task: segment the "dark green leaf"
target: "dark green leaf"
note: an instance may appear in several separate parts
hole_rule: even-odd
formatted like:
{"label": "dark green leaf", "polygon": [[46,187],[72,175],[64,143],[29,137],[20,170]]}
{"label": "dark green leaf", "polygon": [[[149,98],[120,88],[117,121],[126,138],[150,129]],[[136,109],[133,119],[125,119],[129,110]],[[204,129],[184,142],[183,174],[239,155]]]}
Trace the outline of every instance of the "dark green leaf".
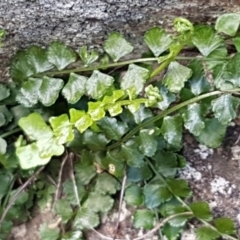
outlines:
{"label": "dark green leaf", "polygon": [[67,114],[63,114],[57,117],[51,117],[49,120],[49,122],[53,130],[53,132],[57,140],[58,144],[63,144],[67,142],[72,141],[74,137],[72,126],[70,124],[69,119]]}
{"label": "dark green leaf", "polygon": [[178,197],[188,197],[192,195],[190,194],[192,194],[190,189],[186,180],[180,179],[167,179],[167,183],[173,194]]}
{"label": "dark green leaf", "polygon": [[125,90],[126,90],[133,87],[136,89],[136,94],[139,94],[143,89],[145,83],[149,76],[149,71],[145,68],[138,66],[134,64],[130,64],[126,73],[123,78],[121,82],[121,88]]}
{"label": "dark green leaf", "polygon": [[164,234],[167,238],[169,240],[177,240],[179,236],[183,229],[182,227],[175,227],[171,225],[168,223],[166,223],[163,228],[162,230]]}
{"label": "dark green leaf", "polygon": [[152,177],[152,173],[149,167],[145,162],[141,167],[129,167],[127,173],[127,177],[129,181],[134,182],[138,182],[150,179]]}
{"label": "dark green leaf", "polygon": [[32,113],[26,117],[21,118],[19,122],[19,125],[24,131],[28,136],[30,139],[37,140],[48,139],[52,137],[53,135],[53,133],[49,126],[46,124],[42,117],[39,113],[35,112],[36,113]]}
{"label": "dark green leaf", "polygon": [[230,218],[222,217],[223,218],[218,218],[214,219],[214,224],[218,231],[223,234],[236,234],[236,229],[234,225],[234,223]]}
{"label": "dark green leaf", "polygon": [[55,227],[56,228],[50,228],[47,223],[44,223],[40,226],[39,231],[39,232],[41,240],[55,240],[59,239],[60,231],[60,229]]}
{"label": "dark green leaf", "polygon": [[240,23],[240,14],[236,13],[225,13],[227,14],[222,14],[222,15],[218,17],[216,23],[215,28],[218,32],[222,32],[228,35],[233,36],[235,35],[239,27]]}
{"label": "dark green leaf", "polygon": [[84,205],[85,206],[93,212],[110,212],[108,211],[112,208],[114,201],[111,197],[107,195],[103,195],[98,192],[91,192],[88,197]]}
{"label": "dark green leaf", "polygon": [[172,93],[168,91],[168,90],[165,86],[161,86],[160,91],[160,93],[163,99],[162,101],[158,102],[157,103],[158,108],[161,108],[159,109],[164,110],[168,108],[170,104],[176,100],[176,96]]}
{"label": "dark green leaf", "polygon": [[100,71],[96,70],[94,70],[90,78],[87,80],[86,85],[86,89],[88,94],[91,95],[92,98],[97,99],[101,98],[107,91],[112,85],[114,81],[114,78],[109,75],[101,73]]}
{"label": "dark green leaf", "polygon": [[135,212],[133,221],[134,227],[138,228],[151,229],[153,228],[154,220],[154,213],[152,211],[145,209],[140,209]]}
{"label": "dark green leaf", "polygon": [[6,124],[6,120],[4,114],[0,112],[0,127]]}
{"label": "dark green leaf", "polygon": [[163,135],[165,140],[170,144],[177,147],[181,145],[182,139],[182,119],[180,115],[176,115],[174,116],[168,116],[164,117],[163,122],[161,129]]}
{"label": "dark green leaf", "polygon": [[68,200],[66,199],[60,199],[56,201],[55,206],[55,213],[60,216],[61,216],[62,222],[65,223],[70,219],[71,219],[72,215],[73,215],[73,211],[71,206]]}
{"label": "dark green leaf", "polygon": [[97,179],[95,187],[95,191],[101,193],[99,194],[104,194],[108,193],[111,194],[115,194],[118,189],[119,191],[120,186],[119,182],[113,177],[111,175],[104,172],[104,173],[99,174]]}
{"label": "dark green leaf", "polygon": [[204,25],[199,25],[194,27],[194,34],[192,42],[204,56],[208,56],[212,51],[216,49],[223,44],[223,40],[220,36],[215,33],[212,27]]}
{"label": "dark green leaf", "polygon": [[162,29],[158,27],[154,27],[150,29],[145,33],[144,38],[145,43],[146,43],[154,55],[156,57],[157,57],[162,53],[167,50],[170,45],[172,42],[172,37],[169,35]]}
{"label": "dark green leaf", "polygon": [[212,101],[211,106],[212,104],[212,109],[216,118],[218,119],[221,124],[226,125],[234,119],[236,118],[237,114],[236,112],[240,103],[240,102],[239,98],[235,97],[234,97],[230,94],[225,94],[216,99]]}
{"label": "dark green leaf", "polygon": [[145,105],[141,105],[138,111],[137,111],[133,113],[133,117],[136,123],[139,124],[144,120],[153,116],[153,115],[150,109],[149,109],[145,107],[143,106]]}
{"label": "dark green leaf", "polygon": [[49,62],[56,66],[58,70],[62,70],[63,69],[71,63],[75,62],[76,60],[76,56],[75,52],[71,49],[67,47],[67,46],[60,42],[59,42],[56,41],[52,42],[47,51],[47,57]]}
{"label": "dark green leaf", "polygon": [[98,59],[99,55],[97,51],[96,50],[90,51],[88,51],[86,46],[83,46],[79,51],[79,55],[84,64],[84,66],[87,66],[94,62]]}
{"label": "dark green leaf", "polygon": [[178,167],[177,156],[175,153],[171,152],[167,152],[162,150],[163,151],[157,151],[157,153],[152,157],[156,162],[156,170],[164,176],[167,177],[173,177],[176,175]]}
{"label": "dark green leaf", "polygon": [[98,126],[108,139],[114,140],[118,140],[127,132],[128,128],[128,127],[126,124],[126,123],[118,121],[117,120],[116,118],[104,117],[104,118],[97,122],[97,124]]}
{"label": "dark green leaf", "polygon": [[7,147],[7,142],[5,141],[6,140],[0,137],[0,155],[2,155],[6,153]]}
{"label": "dark green leaf", "polygon": [[12,121],[12,117],[13,117],[11,113],[5,105],[0,105],[0,126],[6,125],[10,122]]}
{"label": "dark green leaf", "polygon": [[79,163],[75,165],[74,169],[76,172],[76,177],[78,177],[81,184],[85,185],[89,184],[89,183],[96,175],[97,174],[94,165],[85,166],[85,165]]}
{"label": "dark green leaf", "polygon": [[80,99],[85,93],[85,85],[87,80],[86,77],[78,75],[74,73],[71,73],[69,77],[69,79],[67,83],[62,90],[62,94],[66,99],[68,102],[69,103],[73,104],[80,100]]}
{"label": "dark green leaf", "polygon": [[58,97],[59,93],[62,88],[64,83],[62,79],[52,78],[47,77],[45,76],[42,81],[42,84],[39,90],[38,95],[39,95],[39,99],[44,106],[50,106],[54,104]]}
{"label": "dark green leaf", "polygon": [[127,203],[131,205],[138,206],[143,204],[144,198],[142,190],[142,188],[137,185],[131,185],[131,186],[127,188],[125,192],[125,196],[124,198]]}
{"label": "dark green leaf", "polygon": [[[214,69],[217,65],[221,64],[221,65],[226,63],[228,58],[227,59],[228,51],[226,47],[227,46],[223,46],[216,49],[208,55],[207,59],[209,59],[210,60],[206,61],[206,66],[208,70]],[[207,72],[206,73],[207,75]]]}
{"label": "dark green leaf", "polygon": [[149,157],[153,156],[155,153],[157,149],[158,141],[157,143],[156,135],[158,135],[159,134],[156,129],[152,128],[154,129],[144,129],[140,130],[138,139],[137,139],[139,146],[140,151],[145,155]]}
{"label": "dark green leaf", "polygon": [[99,134],[94,132],[90,130],[86,130],[83,134],[83,143],[87,145],[90,149],[95,151],[98,150],[103,150],[109,141],[105,136],[104,134],[100,133]]}
{"label": "dark green leaf", "polygon": [[[79,204],[77,198],[76,193],[74,189],[74,185],[72,181],[69,179],[67,179],[63,184],[63,191],[66,196],[66,197],[70,204],[74,205],[72,206],[77,206]],[[81,183],[81,179],[77,176],[76,182],[77,182],[75,187],[77,187],[77,192],[79,200],[81,201],[83,197],[84,197],[86,192],[82,184]]]}
{"label": "dark green leaf", "polygon": [[84,111],[77,110],[72,108],[72,109],[69,110],[70,116],[70,122],[73,123],[80,133],[84,132],[89,127],[93,124],[93,120],[92,120],[91,116]]}
{"label": "dark green leaf", "polygon": [[130,140],[121,146],[121,155],[122,155],[124,160],[128,163],[129,166],[135,167],[139,167],[143,166],[144,163],[143,158],[144,160],[144,155],[140,152],[137,144],[134,140]]}
{"label": "dark green leaf", "polygon": [[209,203],[203,202],[193,202],[195,203],[191,203],[189,206],[191,209],[195,217],[201,219],[205,221],[211,221],[213,217],[212,216],[210,208],[208,204]]}
{"label": "dark green leaf", "polygon": [[196,234],[197,240],[215,240],[220,237],[220,234],[216,231],[209,227],[205,226],[204,226],[202,227],[201,227],[196,230]]}
{"label": "dark green leaf", "polygon": [[152,209],[159,206],[162,203],[171,199],[172,198],[172,194],[171,193],[168,189],[167,186],[159,181],[155,181],[144,186],[144,189],[145,203],[147,207],[148,208]]}
{"label": "dark green leaf", "polygon": [[163,82],[167,87],[170,92],[177,93],[184,87],[184,83],[190,78],[192,74],[192,70],[191,69],[184,66],[175,61],[172,61],[169,66],[166,74],[164,77]]}
{"label": "dark green leaf", "polygon": [[194,104],[188,105],[187,109],[183,114],[184,125],[186,129],[188,129],[190,132],[191,133],[196,136],[199,136],[202,130],[203,128],[204,130],[205,125],[201,111],[201,105],[197,103],[192,103]]}
{"label": "dark green leaf", "polygon": [[97,214],[95,213],[90,209],[89,209],[82,207],[77,213],[77,214],[73,223],[73,227],[76,229],[90,229],[95,227],[98,226],[99,222],[99,218]]}
{"label": "dark green leaf", "polygon": [[201,143],[209,147],[210,148],[215,148],[221,145],[221,144],[226,132],[226,125],[222,125],[216,118],[211,118],[213,119],[206,119],[205,122],[205,127],[201,132],[199,136],[197,136],[197,140]]}
{"label": "dark green leaf", "polygon": [[10,93],[10,91],[5,85],[1,84],[0,85],[0,101],[8,97],[9,97]]}
{"label": "dark green leaf", "polygon": [[192,71],[192,75],[188,82],[190,86],[191,92],[196,96],[206,92],[210,91],[210,87],[211,87],[205,76],[205,75],[202,63],[200,60],[192,60],[188,66]]}
{"label": "dark green leaf", "polygon": [[0,200],[8,193],[10,185],[12,181],[13,177],[12,173],[9,171],[4,169],[0,169],[0,183],[1,181],[0,190]]}
{"label": "dark green leaf", "polygon": [[128,42],[127,42],[121,34],[117,32],[114,32],[110,34],[104,45],[104,50],[110,55],[114,62],[116,62],[122,57],[132,52],[133,50],[133,46]]}
{"label": "dark green leaf", "polygon": [[82,240],[82,232],[78,230],[74,231],[71,231],[67,233],[66,233],[62,236],[61,240]]}

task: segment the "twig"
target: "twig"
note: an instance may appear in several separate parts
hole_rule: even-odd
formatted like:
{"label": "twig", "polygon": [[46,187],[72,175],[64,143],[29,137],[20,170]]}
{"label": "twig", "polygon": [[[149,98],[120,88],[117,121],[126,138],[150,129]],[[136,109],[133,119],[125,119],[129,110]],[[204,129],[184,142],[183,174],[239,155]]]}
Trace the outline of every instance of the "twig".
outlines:
{"label": "twig", "polygon": [[123,197],[125,189],[127,178],[126,171],[125,169],[124,177],[122,183],[121,191],[120,195],[120,199],[118,213],[117,224],[116,222],[115,232],[113,238],[113,240],[115,240],[118,230],[120,221],[120,217],[123,201]]}
{"label": "twig", "polygon": [[42,166],[20,187],[19,188],[14,195],[10,200],[3,213],[2,214],[1,218],[0,219],[0,228],[1,230],[1,226],[9,210],[16,200],[20,194],[30,183],[30,182],[34,180],[44,168],[46,166]]}
{"label": "twig", "polygon": [[[170,216],[166,218],[162,221],[157,224],[154,228],[145,234],[140,237],[134,238],[131,240],[137,240],[146,239],[147,236],[148,238],[148,236],[153,234],[154,233],[165,224],[172,219],[176,217],[188,215],[191,216],[194,214],[191,212],[183,212],[185,213],[180,213],[173,215]],[[104,239],[109,240],[127,240],[125,239],[114,239],[110,237],[108,237],[100,233],[96,230],[92,228],[91,230],[93,231],[99,236]]]}
{"label": "twig", "polygon": [[75,179],[74,172],[73,163],[74,155],[71,151],[69,158],[70,158],[70,177],[73,183],[73,187],[75,196],[77,201],[77,204],[80,209],[81,206],[79,196],[79,195]]}
{"label": "twig", "polygon": [[61,186],[62,178],[62,174],[64,166],[68,158],[68,154],[67,151],[62,161],[60,168],[58,177],[57,188],[55,194],[53,203],[52,207],[54,207],[55,204],[59,197],[60,190]]}

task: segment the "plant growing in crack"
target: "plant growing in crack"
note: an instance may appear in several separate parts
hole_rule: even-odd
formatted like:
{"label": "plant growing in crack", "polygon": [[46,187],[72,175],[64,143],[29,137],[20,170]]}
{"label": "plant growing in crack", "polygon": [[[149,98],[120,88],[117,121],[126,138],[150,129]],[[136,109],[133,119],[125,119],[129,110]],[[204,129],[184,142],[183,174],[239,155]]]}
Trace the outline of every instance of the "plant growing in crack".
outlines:
{"label": "plant growing in crack", "polygon": [[[0,239],[6,237],[14,222],[19,221],[27,221],[29,213],[35,204],[43,209],[50,204],[53,212],[59,217],[52,225],[44,224],[40,227],[40,239],[83,239],[83,233],[90,229],[104,239],[117,239],[118,221],[114,236],[104,236],[95,229],[101,222],[100,216],[109,212],[112,208],[117,194],[120,190],[119,210],[124,200],[135,208],[132,226],[148,230],[145,235],[133,239],[143,239],[158,230],[160,236],[172,240],[177,239],[190,219],[197,218],[203,225],[196,229],[197,240],[213,240],[222,237],[229,239],[238,239],[233,220],[224,217],[213,219],[209,206],[204,202],[189,203],[191,192],[186,181],[178,177],[178,171],[185,166],[186,160],[178,153],[182,146],[182,133],[185,128],[201,143],[212,148],[218,147],[221,143],[229,123],[237,116],[236,112],[240,102],[238,95],[240,91],[240,63],[238,28],[240,21],[240,14],[224,14],[218,18],[214,29],[205,25],[195,25],[182,17],[174,20],[176,35],[170,35],[158,27],[151,28],[144,34],[144,40],[150,51],[143,58],[123,61],[118,61],[134,50],[133,46],[118,32],[111,33],[104,45],[105,53],[101,55],[95,50],[89,50],[84,46],[77,53],[62,43],[54,41],[46,50],[35,45],[17,53],[11,64],[10,71],[13,82],[0,85],[0,179],[3,184],[0,190],[1,217],[0,222]],[[229,56],[224,36],[229,35],[237,51]],[[198,50],[195,57],[182,56],[181,53],[187,46]],[[211,73],[212,79],[206,78],[206,72]],[[163,78],[158,77],[165,70]],[[78,63],[80,68],[72,67]]]}

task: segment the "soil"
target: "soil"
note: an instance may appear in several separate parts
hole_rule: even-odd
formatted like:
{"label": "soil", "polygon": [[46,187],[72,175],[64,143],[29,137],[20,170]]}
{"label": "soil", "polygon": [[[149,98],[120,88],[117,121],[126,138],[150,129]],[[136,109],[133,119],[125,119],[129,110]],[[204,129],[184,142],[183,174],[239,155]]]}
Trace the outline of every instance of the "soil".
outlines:
{"label": "soil", "polygon": [[[240,133],[240,126],[237,121],[229,126],[223,143],[218,149],[210,149],[205,146],[200,144],[189,134],[185,134],[184,141],[183,155],[186,157],[188,164],[180,173],[180,177],[187,179],[193,192],[193,201],[198,200],[207,201],[210,205],[215,217],[225,216],[233,219],[240,233],[240,161],[240,143],[239,139]],[[13,227],[9,240],[39,240],[38,230],[41,223],[46,222],[53,225],[56,220],[50,212],[45,212],[38,212],[28,223]],[[115,238],[130,239],[144,235],[143,231],[132,228],[132,210],[124,203],[121,211],[119,229]],[[101,225],[97,230],[102,234],[109,237],[113,237],[118,217],[117,206],[109,216],[103,216]],[[181,240],[195,240],[194,230],[194,226],[190,225],[191,227],[182,235]],[[94,232],[87,232],[84,239],[89,240],[102,240],[102,238]],[[157,236],[151,235],[144,240],[155,240],[159,239]]]}

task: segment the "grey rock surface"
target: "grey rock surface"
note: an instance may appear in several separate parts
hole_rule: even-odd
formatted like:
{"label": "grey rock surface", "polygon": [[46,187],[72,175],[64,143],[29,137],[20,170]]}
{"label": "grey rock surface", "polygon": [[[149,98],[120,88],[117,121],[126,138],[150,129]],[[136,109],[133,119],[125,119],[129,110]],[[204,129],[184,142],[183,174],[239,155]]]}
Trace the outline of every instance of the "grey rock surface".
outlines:
{"label": "grey rock surface", "polygon": [[0,28],[4,28],[7,32],[7,36],[4,42],[4,45],[0,52],[1,61],[0,66],[0,71],[1,81],[7,77],[7,68],[10,59],[17,49],[21,49],[33,44],[44,46],[49,44],[52,40],[60,40],[77,49],[79,47],[84,44],[90,45],[93,47],[101,46],[110,31],[121,31],[136,47],[135,55],[141,47],[142,37],[145,31],[151,26],[162,25],[172,26],[172,22],[175,17],[182,16],[186,17],[195,22],[211,22],[219,15],[224,12],[237,12],[240,8],[240,4],[239,0],[229,0],[225,1],[219,0],[124,0],[48,0],[0,0]]}

